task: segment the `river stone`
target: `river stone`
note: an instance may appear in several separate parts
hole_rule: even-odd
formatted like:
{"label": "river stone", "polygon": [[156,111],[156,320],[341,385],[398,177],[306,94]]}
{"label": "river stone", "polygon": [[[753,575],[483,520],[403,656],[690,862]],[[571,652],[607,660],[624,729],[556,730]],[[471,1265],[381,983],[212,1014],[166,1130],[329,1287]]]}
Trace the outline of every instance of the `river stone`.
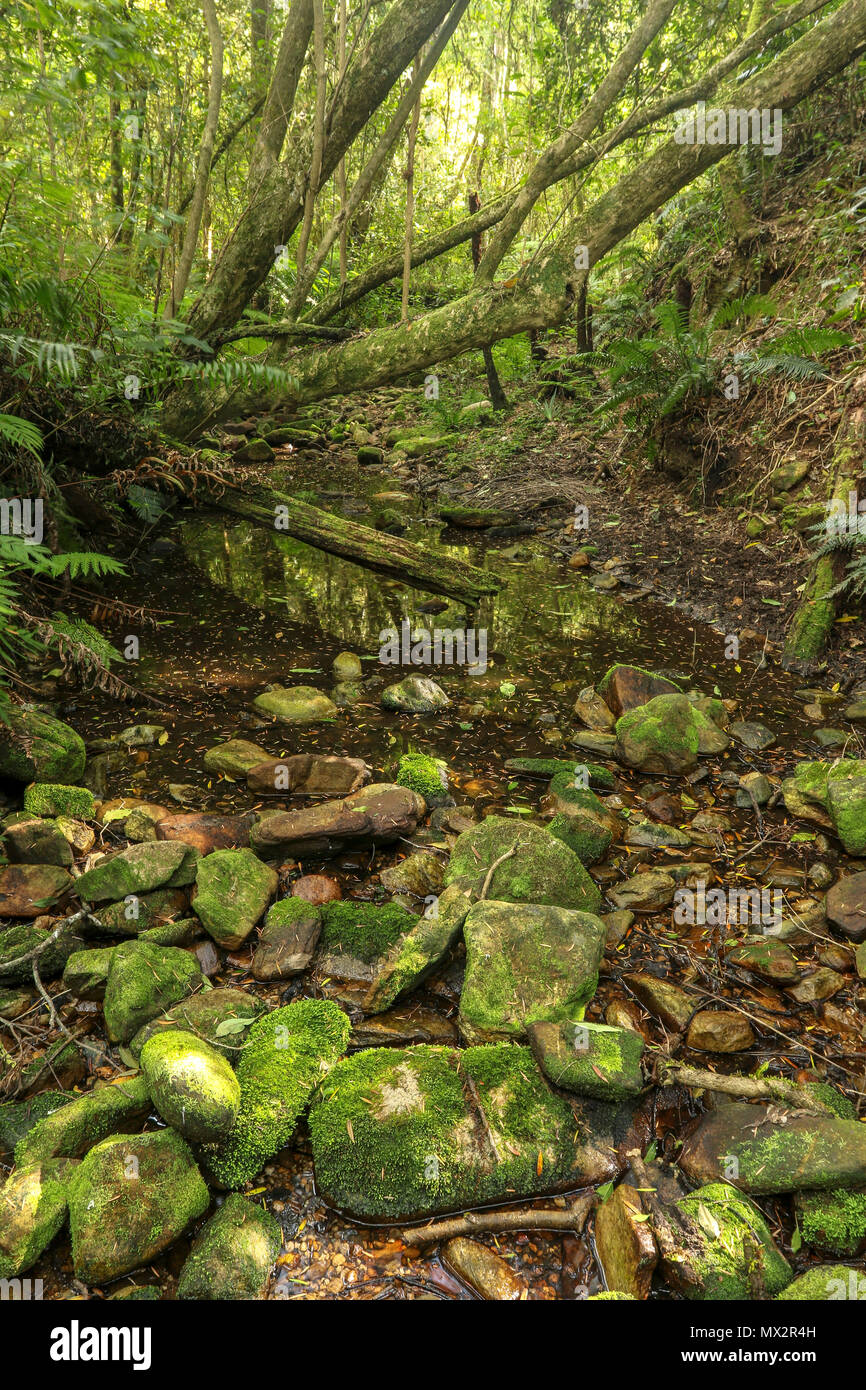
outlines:
{"label": "river stone", "polygon": [[196,878],[197,890],[192,903],[194,911],[217,944],[227,949],[234,949],[241,945],[262,917],[278,886],[278,876],[249,849],[218,850],[199,861]]}
{"label": "river stone", "polygon": [[862,942],[866,937],[866,871],[845,876],[832,886],[826,895],[825,904],[827,919],[835,925],[846,937],[855,942]]}
{"label": "river stone", "polygon": [[641,1195],[634,1187],[621,1183],[607,1199],[599,1204],[595,1216],[594,1241],[598,1258],[608,1290],[644,1301],[649,1296],[653,1273],[658,1262],[658,1252],[652,1230],[644,1212]]}
{"label": "river stone", "polygon": [[75,882],[64,866],[48,864],[28,864],[12,864],[0,872],[0,917],[13,918],[36,918],[44,914]]}
{"label": "river stone", "polygon": [[349,683],[357,683],[362,679],[363,669],[361,660],[354,652],[344,651],[337,655],[332,664],[332,670],[333,678],[336,684]]}
{"label": "river stone", "polygon": [[730,732],[735,739],[751,751],[760,751],[773,745],[776,741],[776,735],[764,725],[755,721],[736,721],[731,725]]}
{"label": "river stone", "polygon": [[531,824],[519,824],[505,817],[489,816],[459,836],[453,848],[445,874],[446,886],[458,880],[468,880],[470,896],[474,899],[480,898],[489,873],[494,869],[484,895],[497,901],[548,905],[594,913],[601,904],[601,894],[576,855],[563,843],[541,827]]}
{"label": "river stone", "polygon": [[254,699],[253,704],[258,711],[275,716],[281,722],[294,725],[309,725],[333,718],[337,713],[337,707],[322,691],[310,686],[285,687],[275,685]]}
{"label": "river stone", "polygon": [[817,1249],[842,1257],[858,1256],[866,1246],[866,1190],[854,1191],[837,1189],[823,1192],[798,1192],[795,1196],[795,1210],[797,1214],[797,1224],[804,1240]]}
{"label": "river stone", "polygon": [[7,826],[3,838],[3,843],[7,859],[13,863],[36,865],[40,864],[68,868],[74,862],[71,846],[55,820],[45,819],[26,819]]}
{"label": "river stone", "polygon": [[446,887],[436,900],[378,963],[376,973],[364,1000],[364,1011],[369,1014],[377,1014],[389,1009],[396,1000],[416,987],[439,965],[459,937],[472,902],[459,881]]}
{"label": "river stone", "polygon": [[264,1002],[245,990],[223,987],[194,994],[143,1026],[128,1044],[129,1052],[137,1059],[145,1042],[154,1035],[170,1029],[190,1032],[209,1044],[233,1062],[244,1046],[248,1029],[268,1007]]}
{"label": "river stone", "polygon": [[647,1010],[673,1031],[681,1031],[686,1027],[695,1007],[693,998],[675,984],[647,973],[638,972],[623,976],[624,981]]}
{"label": "river stone", "polygon": [[315,953],[322,927],[322,914],[319,907],[298,897],[289,897],[274,903],[269,910],[252,962],[252,971],[255,979],[262,981],[290,978],[308,969]]}
{"label": "river stone", "polygon": [[267,761],[270,756],[264,749],[250,741],[238,738],[229,740],[224,743],[213,746],[205,752],[203,761],[205,769],[211,772],[222,772],[233,778],[243,778],[253,768]]}
{"label": "river stone", "polygon": [[561,1020],[557,1022],[540,1021],[531,1023],[527,1030],[530,1045],[541,1070],[554,1085],[566,1090],[608,1101],[622,1101],[634,1096],[644,1087],[640,1061],[644,1050],[644,1040],[634,1031],[601,1024]]}
{"label": "river stone", "polygon": [[[6,967],[0,977],[3,986],[32,982],[32,959],[23,959],[38,947],[42,949],[38,958],[40,975],[43,981],[52,979],[61,974],[69,957],[75,952],[86,948],[88,944],[74,926],[68,924],[58,929],[52,918],[52,929],[44,929],[28,921],[0,930],[0,963]],[[55,938],[46,946],[50,937]]]}
{"label": "river stone", "polygon": [[122,936],[135,937],[147,930],[170,922],[188,912],[188,895],[181,889],[159,889],[152,893],[132,896],[120,902],[101,905],[97,917],[91,918],[87,933],[99,936]]}
{"label": "river stone", "polygon": [[73,953],[67,960],[63,973],[63,984],[76,998],[100,1002],[104,997],[111,959],[114,947],[91,948]]}
{"label": "river stone", "polygon": [[134,1076],[109,1084],[99,1084],[93,1090],[73,1098],[69,1104],[55,1110],[32,1126],[15,1147],[16,1164],[38,1163],[56,1158],[77,1158],[107,1136],[138,1128],[149,1112],[150,1103],[146,1085],[140,1076]]}
{"label": "river stone", "polygon": [[798,984],[786,989],[786,993],[800,1003],[817,1003],[830,998],[847,984],[845,977],[826,967],[820,967],[810,974],[803,976]]}
{"label": "river stone", "polygon": [[735,795],[735,802],[738,807],[745,808],[764,805],[770,800],[773,790],[772,784],[766,776],[759,772],[751,772],[746,774],[739,779],[739,785]]}
{"label": "river stone", "polygon": [[144,1044],[140,1056],[140,1067],[153,1104],[164,1121],[191,1142],[216,1142],[228,1133],[235,1121],[240,1104],[240,1085],[230,1064],[216,1049],[185,1031],[170,1030],[155,1034]]}
{"label": "river stone", "polygon": [[604,757],[617,757],[617,741],[615,733],[605,733],[590,731],[582,731],[572,736],[571,743],[576,747]]}
{"label": "river stone", "polygon": [[646,704],[656,696],[681,693],[681,687],[674,682],[638,667],[629,665],[618,664],[610,667],[598,684],[596,689],[616,718],[633,709]]}
{"label": "river stone", "polygon": [[570,849],[585,866],[593,865],[605,856],[614,838],[610,829],[597,818],[583,812],[574,813],[570,810],[554,814],[548,825],[548,831],[553,837],[558,839]]}
{"label": "river stone", "polygon": [[237,815],[201,814],[193,812],[168,815],[160,821],[156,833],[158,841],[178,842],[190,846],[202,855],[208,855],[216,850],[231,849],[248,846],[250,830],[254,819],[252,812]]}
{"label": "river stone", "polygon": [[339,901],[342,897],[342,891],[338,881],[323,874],[302,875],[291,884],[291,896],[302,900],[316,906],[320,906],[332,901]]}
{"label": "river stone", "polygon": [[0,742],[0,776],[21,782],[75,783],[80,779],[85,769],[86,755],[84,741],[70,726],[30,705],[10,705],[6,713],[5,736]]}
{"label": "river stone", "polygon": [[151,1261],[176,1241],[209,1206],[210,1195],[185,1141],[170,1128],[158,1132],[132,1136],[114,1135],[102,1141],[80,1162],[68,1184],[69,1213],[74,1270],[78,1278],[91,1285],[101,1285]]}
{"label": "river stone", "polygon": [[699,1051],[725,1053],[744,1051],[754,1046],[755,1036],[749,1022],[743,1015],[731,1010],[700,1010],[692,1019],[689,1025],[686,1040],[688,1047]]}
{"label": "river stone", "polygon": [[[67,1212],[67,1183],[73,1168],[71,1163],[62,1160],[37,1163],[19,1167],[7,1180],[0,1190],[0,1279],[15,1279],[33,1266],[63,1226]],[[15,1297],[10,1292],[5,1297]]]}
{"label": "river stone", "polygon": [[186,1300],[247,1301],[264,1297],[272,1267],[282,1247],[282,1231],[278,1221],[255,1202],[239,1194],[230,1194],[198,1235],[178,1279],[177,1298]]}
{"label": "river stone", "polygon": [[438,684],[429,677],[419,676],[407,676],[402,681],[386,687],[381,694],[381,704],[387,710],[417,714],[429,714],[448,707],[450,702],[448,697]]}
{"label": "river stone", "polygon": [[36,817],[57,817],[62,815],[78,817],[86,820],[95,818],[96,804],[91,792],[83,787],[43,782],[35,782],[25,788],[23,800],[24,811]]}
{"label": "river stone", "polygon": [[370,781],[372,771],[362,759],[313,754],[298,754],[279,759],[270,759],[260,762],[247,771],[247,785],[252,792],[278,792],[310,796],[342,797],[353,793]]}
{"label": "river stone", "polygon": [[616,715],[591,685],[581,690],[574,704],[573,711],[585,726],[590,730],[596,732],[607,733],[613,730],[616,720]]}
{"label": "river stone", "polygon": [[637,873],[615,887],[608,890],[608,896],[618,909],[653,912],[668,905],[673,899],[676,888],[676,880],[669,874],[662,871],[650,871],[643,873]]}
{"label": "river stone", "polygon": [[771,1106],[733,1102],[705,1115],[696,1130],[685,1140],[680,1163],[686,1176],[697,1184],[715,1181],[725,1176],[731,1159],[736,1159],[737,1176],[732,1179],[740,1190],[757,1195],[786,1193],[806,1189],[827,1189],[866,1185],[866,1125],[854,1120],[790,1111],[780,1125],[778,1109]]}
{"label": "river stone", "polygon": [[511,903],[487,900],[474,904],[465,920],[466,966],[460,1005],[459,1023],[462,1034],[471,1043],[524,1039],[530,1022],[574,1017],[595,993],[606,934],[603,922],[592,914],[547,905]]}
{"label": "river stone", "polygon": [[389,843],[402,838],[410,838],[426,811],[424,800],[410,789],[382,783],[375,783],[340,800],[329,801],[301,810],[275,813],[258,822],[251,831],[251,847],[263,858],[291,858],[303,859],[331,857],[350,847],[365,847]]}
{"label": "river stone", "polygon": [[728,738],[682,694],[668,694],[658,696],[621,716],[616,725],[617,755],[627,765],[639,771],[666,774],[682,774],[697,767],[698,752],[722,751],[728,746]]}
{"label": "river stone", "polygon": [[689,1299],[712,1301],[739,1301],[754,1298],[752,1279],[757,1263],[763,1288],[769,1296],[777,1294],[791,1282],[792,1271],[773,1240],[769,1226],[759,1208],[732,1185],[713,1182],[677,1199],[673,1204],[684,1239],[682,1249],[664,1253],[661,1267],[676,1290]]}
{"label": "river stone", "polygon": [[27,1101],[0,1103],[0,1153],[12,1153],[16,1146],[39,1121],[66,1105],[73,1102],[76,1097],[66,1092],[55,1090],[41,1092]]}
{"label": "river stone", "polygon": [[408,856],[403,860],[380,873],[380,883],[395,897],[401,895],[413,899],[429,899],[439,894],[443,886],[445,862],[441,856],[429,851],[420,851]]}
{"label": "river stone", "polygon": [[784,942],[769,940],[764,937],[749,937],[741,944],[728,951],[726,959],[728,963],[742,968],[774,983],[781,984],[791,984],[799,980],[800,974],[793,951]]}
{"label": "river stone", "polygon": [[690,848],[692,841],[687,833],[670,825],[664,825],[648,820],[630,821],[625,831],[625,843],[631,846],[653,848]]}
{"label": "river stone", "polygon": [[830,770],[827,781],[827,808],[837,833],[846,851],[853,855],[862,855],[866,849],[866,761],[844,760]]}
{"label": "river stone", "polygon": [[387,1222],[420,1219],[439,1212],[462,1211],[486,1204],[537,1197],[611,1179],[623,1170],[618,1150],[629,1141],[632,1108],[555,1094],[537,1072],[528,1047],[502,1044],[463,1050],[423,1045],[407,1049],[382,1048],[359,1051],[335,1066],[315,1099],[309,1119],[318,1192],[329,1204],[364,1221]]}
{"label": "river stone", "polygon": [[168,843],[147,842],[134,845],[101,861],[76,880],[76,893],[85,902],[113,901],[164,887],[173,888],[185,886],[195,881],[198,852],[183,843]]}
{"label": "river stone", "polygon": [[444,1245],[442,1253],[446,1266],[465,1284],[485,1300],[496,1301],[524,1301],[528,1295],[528,1288],[502,1257],[480,1242],[464,1237],[454,1237]]}
{"label": "river stone", "polygon": [[769,476],[769,481],[773,491],[778,492],[790,491],[808,475],[810,466],[809,461],[805,459],[799,459],[788,462],[777,467]]}
{"label": "river stone", "polygon": [[134,940],[125,942],[116,947],[112,955],[104,1002],[104,1019],[109,1038],[114,1042],[127,1042],[146,1023],[160,1015],[202,984],[203,977],[195,957],[183,949]]}
{"label": "river stone", "polygon": [[220,1144],[205,1146],[201,1152],[211,1178],[220,1185],[231,1188],[243,1187],[275,1153],[287,1145],[311,1096],[346,1049],[351,1028],[347,1016],[331,1001],[305,999],[268,1013],[252,1026],[236,1071],[241,1089],[241,1105],[234,1127]]}
{"label": "river stone", "polygon": [[847,1300],[866,1301],[866,1279],[861,1268],[836,1264],[825,1264],[807,1270],[787,1286],[777,1297],[777,1301],[788,1300],[821,1301]]}

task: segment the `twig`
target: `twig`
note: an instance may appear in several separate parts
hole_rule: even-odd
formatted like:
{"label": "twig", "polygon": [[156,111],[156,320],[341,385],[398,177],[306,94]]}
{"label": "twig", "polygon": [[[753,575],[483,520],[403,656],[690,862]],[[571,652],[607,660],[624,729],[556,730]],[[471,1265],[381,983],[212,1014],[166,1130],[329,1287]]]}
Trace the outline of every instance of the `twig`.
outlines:
{"label": "twig", "polygon": [[597,1200],[596,1192],[592,1191],[582,1195],[563,1210],[538,1210],[527,1208],[487,1213],[468,1213],[420,1228],[404,1228],[399,1235],[404,1244],[411,1246],[428,1246],[457,1237],[484,1232],[510,1232],[528,1230],[559,1230],[580,1233]]}
{"label": "twig", "polygon": [[661,1069],[662,1082],[673,1080],[682,1085],[693,1088],[713,1090],[746,1099],[767,1099],[777,1101],[796,1109],[823,1115],[833,1115],[831,1108],[800,1086],[784,1078],[771,1077],[761,1078],[749,1076],[719,1074],[672,1060],[664,1063]]}

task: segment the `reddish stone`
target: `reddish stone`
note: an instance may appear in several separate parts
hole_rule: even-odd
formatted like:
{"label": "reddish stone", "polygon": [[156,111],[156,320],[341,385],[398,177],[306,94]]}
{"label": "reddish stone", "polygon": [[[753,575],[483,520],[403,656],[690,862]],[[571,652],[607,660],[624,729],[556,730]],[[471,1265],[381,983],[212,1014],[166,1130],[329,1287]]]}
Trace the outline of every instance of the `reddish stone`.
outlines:
{"label": "reddish stone", "polygon": [[320,905],[343,898],[340,886],[335,880],[324,875],[306,875],[296,880],[291,886],[291,896],[300,898],[314,905]]}
{"label": "reddish stone", "polygon": [[248,814],[234,816],[193,813],[183,813],[169,816],[161,821],[157,827],[158,840],[179,841],[197,849],[204,855],[216,849],[228,849],[248,846],[252,815]]}

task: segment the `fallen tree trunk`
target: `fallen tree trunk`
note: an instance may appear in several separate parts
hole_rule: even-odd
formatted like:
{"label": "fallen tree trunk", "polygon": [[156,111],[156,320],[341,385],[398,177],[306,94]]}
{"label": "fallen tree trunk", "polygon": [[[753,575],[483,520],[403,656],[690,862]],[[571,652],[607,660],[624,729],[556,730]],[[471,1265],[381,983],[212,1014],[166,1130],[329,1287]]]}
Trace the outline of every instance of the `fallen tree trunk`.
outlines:
{"label": "fallen tree trunk", "polygon": [[420,589],[458,599],[475,608],[482,598],[497,594],[503,583],[496,575],[465,563],[451,556],[440,557],[413,543],[346,519],[281,493],[268,491],[250,499],[228,494],[210,500],[220,509],[288,535],[314,547],[391,577],[403,580]]}

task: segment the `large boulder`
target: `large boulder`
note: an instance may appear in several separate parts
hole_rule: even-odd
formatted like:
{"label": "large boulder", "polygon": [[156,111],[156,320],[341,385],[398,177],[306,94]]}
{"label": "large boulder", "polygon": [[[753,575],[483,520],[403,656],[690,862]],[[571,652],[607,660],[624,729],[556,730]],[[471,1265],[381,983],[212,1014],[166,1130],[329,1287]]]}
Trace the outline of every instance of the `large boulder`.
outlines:
{"label": "large boulder", "polygon": [[255,1202],[238,1194],[230,1194],[198,1235],[180,1274],[177,1292],[178,1299],[247,1301],[262,1298],[266,1290],[271,1269],[282,1247],[282,1231],[278,1221]]}
{"label": "large boulder", "polygon": [[461,1033],[471,1043],[524,1039],[528,1026],[538,1020],[576,1019],[595,991],[607,933],[602,921],[592,914],[541,904],[520,904],[487,900],[476,903],[465,918],[466,965],[459,1017]]}
{"label": "large boulder", "polygon": [[114,1042],[127,1042],[146,1023],[162,1014],[202,984],[203,977],[195,956],[180,948],[134,940],[122,943],[113,951],[104,1000],[104,1019],[109,1038]]}
{"label": "large boulder", "polygon": [[143,1046],[140,1057],[141,1070],[151,1098],[160,1116],[190,1142],[215,1142],[222,1138],[234,1124],[240,1104],[240,1084],[229,1062],[216,1049],[185,1031],[170,1030],[154,1034]]}
{"label": "large boulder", "polygon": [[84,741],[70,726],[31,705],[14,705],[9,708],[0,739],[0,776],[27,783],[35,780],[53,783],[73,783],[80,779],[85,769],[86,755]]}
{"label": "large boulder", "polygon": [[163,887],[175,888],[190,884],[195,880],[198,852],[183,843],[169,843],[145,842],[134,845],[101,861],[77,879],[76,890],[79,897],[86,902],[117,901],[131,895],[150,892]]}
{"label": "large boulder", "polygon": [[262,917],[277,889],[278,879],[276,872],[265,864],[249,849],[217,850],[199,861],[196,877],[196,892],[192,905],[194,911],[216,943],[229,950],[240,946]]}
{"label": "large boulder", "polygon": [[264,1163],[289,1142],[313,1092],[346,1049],[350,1031],[349,1019],[336,1005],[328,1001],[303,1000],[268,1013],[251,1028],[236,1071],[241,1090],[240,1110],[234,1125],[223,1142],[202,1148],[202,1157],[214,1182],[229,1188],[240,1188],[256,1174]]}
{"label": "large boulder", "polygon": [[426,809],[423,799],[410,789],[389,784],[372,784],[341,800],[328,801],[305,809],[269,815],[253,826],[250,846],[263,858],[292,858],[302,859],[331,857],[350,847],[370,847],[412,836]]}
{"label": "large boulder", "polygon": [[261,712],[272,715],[281,722],[293,725],[308,725],[334,718],[337,713],[337,707],[323,692],[309,686],[284,687],[280,685],[274,685],[253,700],[254,707]]}
{"label": "large boulder", "polygon": [[598,684],[597,691],[616,718],[632,709],[646,704],[652,699],[660,695],[682,693],[681,688],[677,683],[635,666],[624,664],[616,664],[609,668]]}
{"label": "large boulder", "polygon": [[80,1163],[67,1184],[73,1263],[76,1275],[87,1284],[100,1285],[142,1265],[150,1263],[181,1236],[208,1207],[210,1195],[185,1141],[172,1128],[136,1136],[114,1135],[100,1142]]}
{"label": "large boulder", "polygon": [[618,1152],[630,1141],[631,1108],[556,1095],[539,1074],[526,1047],[502,1044],[459,1051],[448,1047],[378,1048],[358,1052],[338,1064],[328,1077],[308,1117],[318,1191],[329,1204],[362,1221],[391,1223],[564,1191],[614,1178],[624,1167]]}
{"label": "large boulder", "polygon": [[744,1192],[759,1195],[866,1185],[866,1125],[854,1120],[795,1111],[786,1114],[784,1124],[780,1124],[777,1110],[771,1106],[734,1102],[707,1113],[684,1144],[680,1163],[687,1177],[696,1184],[728,1179]]}
{"label": "large boulder", "polygon": [[728,745],[728,736],[683,694],[666,694],[658,696],[622,715],[616,725],[617,755],[626,765],[640,771],[658,774],[675,775],[693,770],[696,766],[699,753],[722,752]]}
{"label": "large boulder", "polygon": [[257,793],[275,792],[309,796],[343,797],[355,792],[370,781],[372,771],[362,759],[318,754],[297,754],[278,759],[264,759],[247,771],[247,783],[250,790]]}
{"label": "large boulder", "polygon": [[518,902],[556,906],[592,913],[601,905],[601,894],[575,853],[546,830],[533,824],[519,824],[505,817],[488,816],[477,825],[461,834],[454,845],[445,876],[445,886],[462,879],[474,901],[482,895],[500,902]]}

